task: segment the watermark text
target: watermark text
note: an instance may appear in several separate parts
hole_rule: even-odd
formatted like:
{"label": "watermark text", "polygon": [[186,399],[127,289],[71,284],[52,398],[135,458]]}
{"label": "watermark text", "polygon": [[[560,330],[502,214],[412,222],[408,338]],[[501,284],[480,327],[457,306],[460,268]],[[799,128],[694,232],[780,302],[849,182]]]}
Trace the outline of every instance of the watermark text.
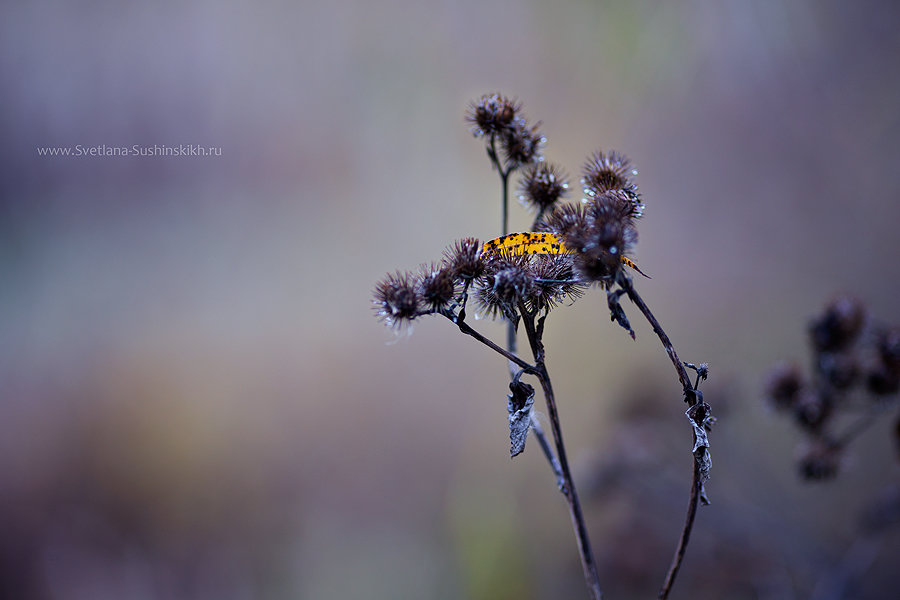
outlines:
{"label": "watermark text", "polygon": [[173,146],[165,145],[146,145],[136,144],[129,146],[109,146],[105,144],[88,146],[78,144],[74,146],[52,147],[54,146],[37,147],[38,156],[55,157],[174,157],[222,157],[222,147],[204,146],[197,144],[181,144]]}

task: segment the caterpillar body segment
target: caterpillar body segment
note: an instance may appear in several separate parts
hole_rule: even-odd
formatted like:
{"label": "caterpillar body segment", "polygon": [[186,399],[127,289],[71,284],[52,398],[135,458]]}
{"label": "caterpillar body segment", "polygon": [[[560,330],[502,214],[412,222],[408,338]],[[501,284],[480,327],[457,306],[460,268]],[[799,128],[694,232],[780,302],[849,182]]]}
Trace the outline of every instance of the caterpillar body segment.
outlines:
{"label": "caterpillar body segment", "polygon": [[633,269],[640,274],[646,278],[650,279],[651,277],[643,272],[632,260],[624,256],[620,256],[620,261],[627,266]]}
{"label": "caterpillar body segment", "polygon": [[[481,255],[510,256],[516,256],[542,254],[555,255],[572,253],[555,234],[548,232],[522,232],[520,233],[513,233],[490,240],[484,243],[481,250]],[[643,276],[649,278],[632,260],[624,256],[620,256],[621,263],[633,269]]]}
{"label": "caterpillar body segment", "polygon": [[514,256],[540,254],[564,254],[569,252],[555,234],[547,232],[524,232],[509,234],[486,242],[482,247],[482,255],[499,255]]}

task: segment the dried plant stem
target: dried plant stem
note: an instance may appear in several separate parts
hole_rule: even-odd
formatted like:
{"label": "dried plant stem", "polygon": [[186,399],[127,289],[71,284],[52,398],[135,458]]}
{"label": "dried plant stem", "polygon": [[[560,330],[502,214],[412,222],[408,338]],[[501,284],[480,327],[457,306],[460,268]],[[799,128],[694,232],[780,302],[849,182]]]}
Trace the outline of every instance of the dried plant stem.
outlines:
{"label": "dried plant stem", "polygon": [[446,312],[441,312],[445,316],[457,325],[461,332],[474,338],[480,342],[506,358],[511,362],[517,365],[527,373],[532,374],[538,374],[537,368],[499,346],[468,325],[464,320],[464,313],[458,316],[454,316],[450,313]]}
{"label": "dried plant stem", "polygon": [[534,414],[532,412],[531,421],[531,430],[535,436],[557,479],[557,486],[562,490],[565,485],[565,479],[563,475],[562,468],[551,447],[541,425]]}
{"label": "dried plant stem", "polygon": [[833,444],[837,447],[843,447],[847,445],[876,422],[877,418],[888,408],[887,404],[876,405],[869,406],[867,413],[860,417],[854,422],[839,436],[834,439]]}
{"label": "dried plant stem", "polygon": [[488,146],[488,155],[493,165],[497,170],[500,176],[501,182],[501,206],[502,210],[501,223],[501,235],[506,235],[509,233],[508,226],[508,186],[509,176],[513,169],[509,168],[504,169],[504,167],[500,160],[496,147],[496,135],[491,135]]}
{"label": "dried plant stem", "polygon": [[622,278],[621,286],[625,291],[629,298],[638,308],[648,321],[659,338],[677,373],[687,399],[692,405],[697,402],[693,393],[694,389],[690,382],[689,376],[672,343],[654,315],[633,286],[632,280],[626,276]]}
{"label": "dried plant stem", "polygon": [[658,596],[659,600],[664,600],[668,597],[677,575],[684,557],[689,541],[699,502],[701,485],[700,480],[700,464],[697,460],[693,460],[693,471],[690,497],[686,519],[678,544],[663,585]]}
{"label": "dried plant stem", "polygon": [[508,189],[509,171],[505,172],[501,170],[500,174],[502,183],[501,185],[503,197],[502,220],[502,231],[501,235],[506,235],[509,233],[508,226]]}
{"label": "dried plant stem", "polygon": [[[501,181],[501,203],[502,209],[501,236],[509,234],[508,215],[509,193],[508,186],[509,179],[512,169],[508,168],[504,170],[497,153],[495,136],[491,136],[488,153],[492,163],[499,173]],[[539,422],[532,414],[531,421],[531,429],[556,477],[559,486],[563,485],[563,476],[559,462],[554,453]],[[517,330],[516,323],[512,321],[507,321],[507,350],[512,354],[517,354]],[[509,361],[509,371],[511,380],[515,379],[518,370],[515,362]],[[542,213],[535,219],[535,229]]]}
{"label": "dried plant stem", "polygon": [[591,593],[591,597],[596,600],[600,600],[602,596],[597,569],[580,503],[567,460],[555,398],[549,376],[543,362],[540,363],[538,377],[544,392],[562,478],[562,491],[568,503],[570,514],[578,543],[579,552],[583,568],[585,579]]}
{"label": "dried plant stem", "polygon": [[[513,354],[517,353],[516,325],[511,321],[507,321],[507,334],[506,347],[509,352]],[[509,366],[510,375],[511,379],[515,377],[517,370],[514,363],[510,363]]]}
{"label": "dried plant stem", "polygon": [[[533,315],[523,312],[523,320],[537,365],[531,365],[512,353],[502,348],[475,330],[464,321],[464,313],[456,317],[451,312],[441,312],[444,316],[454,322],[463,333],[472,337],[497,352],[528,373],[538,377],[546,398],[556,450],[556,457],[552,452],[541,430],[535,430],[545,454],[558,477],[559,486],[567,500],[578,544],[586,581],[594,599],[599,600],[602,596],[599,580],[586,526],[574,483],[567,461],[556,404],[551,382],[544,361],[544,349],[535,329]],[[537,425],[533,420],[532,425]]]}
{"label": "dried plant stem", "polygon": [[545,397],[555,444],[562,484],[560,488],[567,501],[575,533],[586,582],[593,598],[599,600],[602,596],[599,578],[583,514],[573,478],[568,464],[555,397],[548,371],[545,364],[544,349],[541,339],[543,325],[542,321],[535,329],[534,315],[527,312],[520,306],[522,318],[536,364],[537,372],[535,373],[541,384]]}
{"label": "dried plant stem", "polygon": [[[682,563],[689,541],[695,519],[697,508],[699,503],[702,483],[701,464],[697,457],[692,455],[693,470],[687,514],[683,529],[664,582],[658,596],[659,600],[664,600],[668,597]],[[659,338],[677,373],[685,395],[685,399],[692,407],[700,402],[683,363],[679,358],[673,344],[647,305],[634,287],[631,279],[623,276],[621,285],[630,299],[638,308],[650,324]],[[694,432],[694,443],[696,447],[697,437]]]}
{"label": "dried plant stem", "polygon": [[[563,483],[563,477],[560,465],[537,418],[532,414],[530,421],[531,423],[531,429],[556,477],[558,486],[562,487]],[[517,343],[516,336],[516,328],[514,323],[510,321],[507,324],[507,349],[511,354],[516,354]],[[516,363],[510,361],[508,362],[511,381],[515,379],[519,369]]]}

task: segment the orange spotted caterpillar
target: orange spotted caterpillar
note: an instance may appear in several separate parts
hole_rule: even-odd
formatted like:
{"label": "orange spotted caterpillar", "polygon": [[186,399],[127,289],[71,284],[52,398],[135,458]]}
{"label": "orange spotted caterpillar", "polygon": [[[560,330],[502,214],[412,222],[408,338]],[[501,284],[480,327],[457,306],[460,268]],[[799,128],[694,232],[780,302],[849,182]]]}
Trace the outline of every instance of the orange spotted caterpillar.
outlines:
{"label": "orange spotted caterpillar", "polygon": [[[572,253],[557,235],[549,232],[522,232],[510,234],[493,239],[484,243],[481,250],[482,255],[501,255],[514,256],[544,254],[551,255]],[[632,260],[624,256],[620,256],[621,263],[633,269],[645,277],[651,278],[642,272]]]}

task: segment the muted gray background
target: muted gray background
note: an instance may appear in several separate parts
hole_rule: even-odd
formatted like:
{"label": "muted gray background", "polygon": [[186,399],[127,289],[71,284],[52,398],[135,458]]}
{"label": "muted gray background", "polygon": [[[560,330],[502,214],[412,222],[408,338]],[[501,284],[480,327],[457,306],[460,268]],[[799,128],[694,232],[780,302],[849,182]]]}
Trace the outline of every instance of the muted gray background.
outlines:
{"label": "muted gray background", "polygon": [[[565,505],[535,445],[511,462],[507,452],[505,363],[437,319],[417,323],[411,336],[393,334],[372,318],[371,289],[383,273],[433,260],[456,237],[498,235],[498,179],[461,118],[467,102],[490,90],[517,96],[548,138],[546,155],[574,176],[590,151],[615,148],[635,160],[647,207],[635,259],[654,278],[637,283],[685,359],[712,363],[706,397],[722,420],[713,434],[712,506],[702,509],[676,597],[807,598],[856,546],[875,557],[854,598],[876,598],[899,583],[894,564],[900,534],[888,531],[878,543],[858,538],[857,512],[899,475],[887,418],[854,447],[837,482],[811,486],[798,481],[793,461],[799,434],[759,400],[763,373],[775,359],[805,359],[805,323],[836,291],[852,290],[884,321],[897,322],[900,100],[898,15],[893,3],[785,2],[459,2],[164,2],[140,5],[56,1],[7,4],[0,11],[0,468],[0,583],[12,598],[559,598],[585,594]],[[547,326],[548,353],[570,451],[609,597],[646,597],[658,587],[681,527],[690,469],[690,437],[672,368],[651,332],[630,306],[637,342],[609,323],[601,293],[554,312]],[[37,146],[195,144],[222,147],[222,157],[38,157]],[[513,227],[527,227],[531,216],[514,206]],[[502,339],[502,325],[481,321],[483,331]],[[624,479],[602,477],[620,465]]]}

